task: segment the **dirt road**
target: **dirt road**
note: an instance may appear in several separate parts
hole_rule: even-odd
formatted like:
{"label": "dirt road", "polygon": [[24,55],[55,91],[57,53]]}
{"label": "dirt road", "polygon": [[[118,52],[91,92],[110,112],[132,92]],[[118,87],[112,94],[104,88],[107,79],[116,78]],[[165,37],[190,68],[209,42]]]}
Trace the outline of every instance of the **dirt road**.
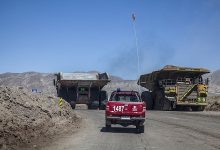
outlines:
{"label": "dirt road", "polygon": [[213,150],[220,149],[220,113],[216,113],[212,112],[208,113],[202,112],[175,112],[153,111],[148,112],[147,117],[145,128],[145,133],[141,134],[136,134],[136,131],[134,127],[125,128],[118,126],[114,126],[110,131],[106,132],[104,125],[104,111],[90,110],[76,110],[85,120],[85,126],[78,132],[72,135],[66,136],[61,139],[41,149],[52,150],[56,149],[63,150],[178,150]]}

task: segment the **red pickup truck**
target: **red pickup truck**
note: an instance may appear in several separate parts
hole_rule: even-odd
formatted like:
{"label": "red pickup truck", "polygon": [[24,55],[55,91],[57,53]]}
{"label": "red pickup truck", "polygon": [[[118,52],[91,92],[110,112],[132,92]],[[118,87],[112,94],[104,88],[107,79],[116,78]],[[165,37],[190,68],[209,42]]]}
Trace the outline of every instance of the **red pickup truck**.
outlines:
{"label": "red pickup truck", "polygon": [[106,129],[107,129],[111,128],[111,124],[119,124],[125,127],[129,125],[135,125],[138,133],[144,133],[144,128],[145,116],[146,108],[145,104],[141,99],[139,93],[136,91],[113,91],[111,95],[109,100],[106,105],[105,120],[106,118]]}

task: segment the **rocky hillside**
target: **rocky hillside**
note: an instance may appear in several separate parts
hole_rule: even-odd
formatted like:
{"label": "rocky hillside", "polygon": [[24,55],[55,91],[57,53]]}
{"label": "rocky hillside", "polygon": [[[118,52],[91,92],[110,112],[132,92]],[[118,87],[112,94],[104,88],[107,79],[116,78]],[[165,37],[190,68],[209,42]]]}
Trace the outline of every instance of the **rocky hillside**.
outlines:
{"label": "rocky hillside", "polygon": [[56,90],[54,86],[53,85],[53,79],[55,79],[55,75],[51,73],[46,73],[30,72],[27,72],[23,73],[8,73],[0,74],[0,85],[5,86],[10,86],[8,87],[16,86],[20,86],[25,88],[29,90],[30,92],[32,89],[36,89],[41,92],[47,94],[51,95],[55,95],[56,94]]}
{"label": "rocky hillside", "polygon": [[[8,73],[0,74],[0,87],[1,85],[4,86],[12,87],[14,86],[19,87],[17,86],[23,87],[29,90],[30,91],[32,91],[32,89],[36,89],[41,92],[45,94],[54,95],[56,95],[56,89],[54,85],[53,84],[53,80],[57,77],[52,73],[47,73],[29,72],[26,72],[22,73]],[[123,79],[119,77],[112,75],[108,75],[110,76],[110,80],[115,81],[122,81]],[[91,71],[88,73],[93,72],[98,72],[96,71]]]}
{"label": "rocky hillside", "polygon": [[[25,88],[29,90],[30,91],[33,89],[37,89],[43,93],[49,94],[52,95],[56,95],[56,90],[53,84],[53,79],[57,78],[55,77],[54,73],[46,73],[30,72],[26,72],[24,73],[8,73],[0,74],[0,85],[9,86],[9,87],[14,86],[20,86]],[[138,81],[130,80],[124,80],[121,78],[116,76],[110,75],[109,75],[112,82],[104,88],[108,90],[108,91],[118,89],[116,88],[121,88],[126,90],[133,89],[137,90],[139,88],[136,82]],[[220,95],[220,70],[218,70],[205,76],[206,77],[210,78],[209,91],[211,93],[215,93],[213,94],[219,93]],[[96,71],[89,71],[92,72],[98,72]]]}
{"label": "rocky hillside", "polygon": [[209,90],[210,93],[216,94],[220,94],[220,70],[216,70],[218,71],[214,71],[213,73],[208,74],[208,78],[210,79]]}
{"label": "rocky hillside", "polygon": [[208,100],[206,101],[208,101],[208,105],[206,106],[205,110],[210,111],[220,111],[220,96],[219,95],[217,96],[208,96]]}

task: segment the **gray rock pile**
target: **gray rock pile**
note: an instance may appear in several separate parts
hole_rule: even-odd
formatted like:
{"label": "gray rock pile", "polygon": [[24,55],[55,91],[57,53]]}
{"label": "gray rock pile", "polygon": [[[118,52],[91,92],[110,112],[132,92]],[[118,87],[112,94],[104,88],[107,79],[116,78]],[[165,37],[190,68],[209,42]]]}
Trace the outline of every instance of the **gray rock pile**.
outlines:
{"label": "gray rock pile", "polygon": [[59,111],[58,98],[51,96],[47,96],[40,93],[32,93],[22,88],[14,87],[8,87],[0,86],[0,149],[16,149],[21,146],[29,143],[40,138],[44,138],[61,133],[66,131],[70,128],[78,128],[81,120],[72,110],[69,104],[64,101],[62,107],[61,116]]}
{"label": "gray rock pile", "polygon": [[220,96],[209,96],[207,100],[208,102],[208,104],[205,109],[207,111],[220,111]]}

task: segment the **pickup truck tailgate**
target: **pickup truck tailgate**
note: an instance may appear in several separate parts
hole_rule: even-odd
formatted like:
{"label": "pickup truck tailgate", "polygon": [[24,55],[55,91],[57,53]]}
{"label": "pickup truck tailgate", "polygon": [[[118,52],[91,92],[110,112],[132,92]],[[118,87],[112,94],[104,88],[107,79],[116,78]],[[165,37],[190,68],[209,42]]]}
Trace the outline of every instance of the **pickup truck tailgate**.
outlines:
{"label": "pickup truck tailgate", "polygon": [[145,111],[145,107],[143,103],[144,102],[117,102],[109,101],[107,104],[108,109],[107,113],[112,114],[110,115],[121,116],[134,116],[143,115],[143,114]]}

